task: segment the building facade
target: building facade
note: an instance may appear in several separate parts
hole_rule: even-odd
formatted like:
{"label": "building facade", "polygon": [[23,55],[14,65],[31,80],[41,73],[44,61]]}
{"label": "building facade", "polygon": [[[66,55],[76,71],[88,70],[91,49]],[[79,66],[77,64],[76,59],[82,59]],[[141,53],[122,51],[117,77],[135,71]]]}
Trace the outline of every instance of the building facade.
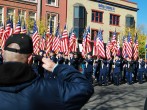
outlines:
{"label": "building facade", "polygon": [[51,22],[52,24],[51,23],[52,28],[54,34],[55,32],[57,25],[59,25],[60,29],[60,31],[63,31],[64,27],[65,23],[66,25],[67,11],[67,0],[42,0],[42,5],[41,18],[43,21],[44,19],[47,26],[50,25]]}
{"label": "building facade", "polygon": [[137,10],[138,12],[137,4],[126,0],[68,0],[68,5],[67,18],[68,30],[73,29],[74,29],[75,32],[77,37],[80,39],[82,39],[82,37],[84,30],[87,26],[89,26],[91,27],[91,31],[92,41],[97,34],[97,32],[100,28],[103,32],[103,37],[105,44],[108,40],[110,36],[111,38],[113,31],[114,33],[115,29],[118,34],[122,32],[125,28],[126,27],[135,27],[137,22]]}
{"label": "building facade", "polygon": [[[0,25],[1,23],[6,24],[7,19],[10,17],[12,18],[14,22],[18,22],[16,21],[19,15],[19,18],[20,16],[21,21],[25,21],[28,17],[29,18],[33,20],[35,20],[40,17],[37,16],[38,11],[37,13],[38,1],[36,0],[0,0]],[[14,24],[15,26],[15,23]]]}

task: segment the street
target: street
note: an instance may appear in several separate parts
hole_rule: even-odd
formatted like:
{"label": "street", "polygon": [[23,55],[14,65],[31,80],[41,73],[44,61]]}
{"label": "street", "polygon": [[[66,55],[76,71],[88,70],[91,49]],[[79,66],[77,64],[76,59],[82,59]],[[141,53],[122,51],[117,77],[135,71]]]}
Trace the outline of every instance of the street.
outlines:
{"label": "street", "polygon": [[108,86],[95,86],[95,92],[89,101],[82,109],[83,110],[142,110],[144,109],[144,105],[145,99],[147,96],[147,83],[140,84],[136,83],[132,85],[123,84],[119,86],[110,85]]}

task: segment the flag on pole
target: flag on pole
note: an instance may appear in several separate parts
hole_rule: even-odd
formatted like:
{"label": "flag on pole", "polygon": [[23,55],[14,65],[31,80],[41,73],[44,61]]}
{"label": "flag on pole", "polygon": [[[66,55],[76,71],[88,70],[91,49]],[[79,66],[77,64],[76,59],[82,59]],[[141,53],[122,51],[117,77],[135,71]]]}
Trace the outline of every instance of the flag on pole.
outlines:
{"label": "flag on pole", "polygon": [[137,32],[134,40],[134,46],[133,44],[134,49],[133,56],[134,56],[134,60],[138,60],[137,59],[139,55],[137,54],[139,54],[138,47],[138,39]]}
{"label": "flag on pole", "polygon": [[121,56],[120,55],[120,41],[118,36],[117,41],[117,55]]}
{"label": "flag on pole", "polygon": [[105,58],[105,52],[103,39],[102,35],[102,31],[100,30],[99,29],[98,36],[98,41],[96,45],[97,45],[99,55],[97,56],[104,58]]}
{"label": "flag on pole", "polygon": [[130,31],[128,34],[128,37],[126,45],[126,52],[129,58],[132,58],[132,49],[131,36]]}
{"label": "flag on pole", "polygon": [[21,30],[22,35],[23,34],[26,34],[27,32],[25,22],[24,23],[24,24]]}
{"label": "flag on pole", "polygon": [[77,39],[75,33],[72,31],[70,38],[69,44],[69,48],[70,52],[77,52]]}
{"label": "flag on pole", "polygon": [[54,38],[53,37],[52,50],[56,52],[56,53],[60,51],[60,39],[59,26],[57,26],[57,27]]}
{"label": "flag on pole", "polygon": [[48,55],[52,48],[53,39],[52,30],[52,23],[50,19],[50,26],[49,24],[48,29],[46,35],[47,39],[46,44],[46,54]]}
{"label": "flag on pole", "polygon": [[122,56],[125,60],[126,56],[126,39],[127,38],[123,37],[123,41],[122,52]]}
{"label": "flag on pole", "polygon": [[97,36],[94,37],[94,41],[93,52],[93,56],[98,56],[98,51],[96,45]]}
{"label": "flag on pole", "polygon": [[61,47],[60,47],[63,51],[62,52],[66,55],[68,55],[68,52],[69,48],[68,50],[69,45],[68,47],[69,42],[67,41],[69,41],[68,37],[67,26],[65,24],[64,30],[62,34]]}
{"label": "flag on pole", "polygon": [[33,45],[33,52],[36,54],[40,53],[39,52],[39,43],[40,39],[38,34],[38,30],[37,25],[35,20],[34,22],[33,33],[32,37]]}
{"label": "flag on pole", "polygon": [[20,18],[19,16],[18,22],[17,22],[15,30],[13,34],[20,34],[21,30],[21,23]]}
{"label": "flag on pole", "polygon": [[85,31],[83,35],[82,46],[82,55],[84,58],[87,53],[86,50],[87,39],[86,36],[87,38],[87,33]]}
{"label": "flag on pole", "polygon": [[106,46],[106,55],[107,59],[111,59],[111,54],[110,47],[111,43],[109,38]]}
{"label": "flag on pole", "polygon": [[40,50],[45,50],[46,44],[46,37],[45,32],[40,40]]}
{"label": "flag on pole", "polygon": [[116,34],[116,29],[114,33],[113,34],[113,36],[111,42],[112,46],[111,53],[112,51],[112,56],[115,56],[117,53],[117,47]]}
{"label": "flag on pole", "polygon": [[86,40],[87,38],[86,47],[86,53],[88,53],[92,51],[91,42],[91,38],[90,29],[90,25],[87,29],[87,33],[86,36],[87,34]]}

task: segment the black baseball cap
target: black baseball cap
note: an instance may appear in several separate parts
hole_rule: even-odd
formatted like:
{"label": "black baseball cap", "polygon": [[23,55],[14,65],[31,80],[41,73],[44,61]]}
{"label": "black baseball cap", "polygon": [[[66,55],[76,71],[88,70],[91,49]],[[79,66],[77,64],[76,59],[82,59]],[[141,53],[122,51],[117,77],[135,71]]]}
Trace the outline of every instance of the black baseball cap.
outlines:
{"label": "black baseball cap", "polygon": [[[31,54],[33,51],[33,44],[32,39],[29,35],[23,34],[14,34],[10,36],[6,41],[5,45],[4,50],[6,50],[18,53],[25,54]],[[19,50],[14,48],[9,48],[8,46],[13,43],[14,43],[15,43],[19,45],[20,49]]]}

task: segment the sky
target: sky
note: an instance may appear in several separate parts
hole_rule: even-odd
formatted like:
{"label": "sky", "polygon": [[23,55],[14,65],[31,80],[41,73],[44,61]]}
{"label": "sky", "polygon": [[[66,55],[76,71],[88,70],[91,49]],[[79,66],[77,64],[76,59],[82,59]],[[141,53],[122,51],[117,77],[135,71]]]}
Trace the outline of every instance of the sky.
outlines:
{"label": "sky", "polygon": [[139,10],[137,14],[138,14],[137,22],[137,26],[142,25],[144,25],[144,32],[147,36],[147,0],[131,0],[129,1],[136,2],[138,5]]}

